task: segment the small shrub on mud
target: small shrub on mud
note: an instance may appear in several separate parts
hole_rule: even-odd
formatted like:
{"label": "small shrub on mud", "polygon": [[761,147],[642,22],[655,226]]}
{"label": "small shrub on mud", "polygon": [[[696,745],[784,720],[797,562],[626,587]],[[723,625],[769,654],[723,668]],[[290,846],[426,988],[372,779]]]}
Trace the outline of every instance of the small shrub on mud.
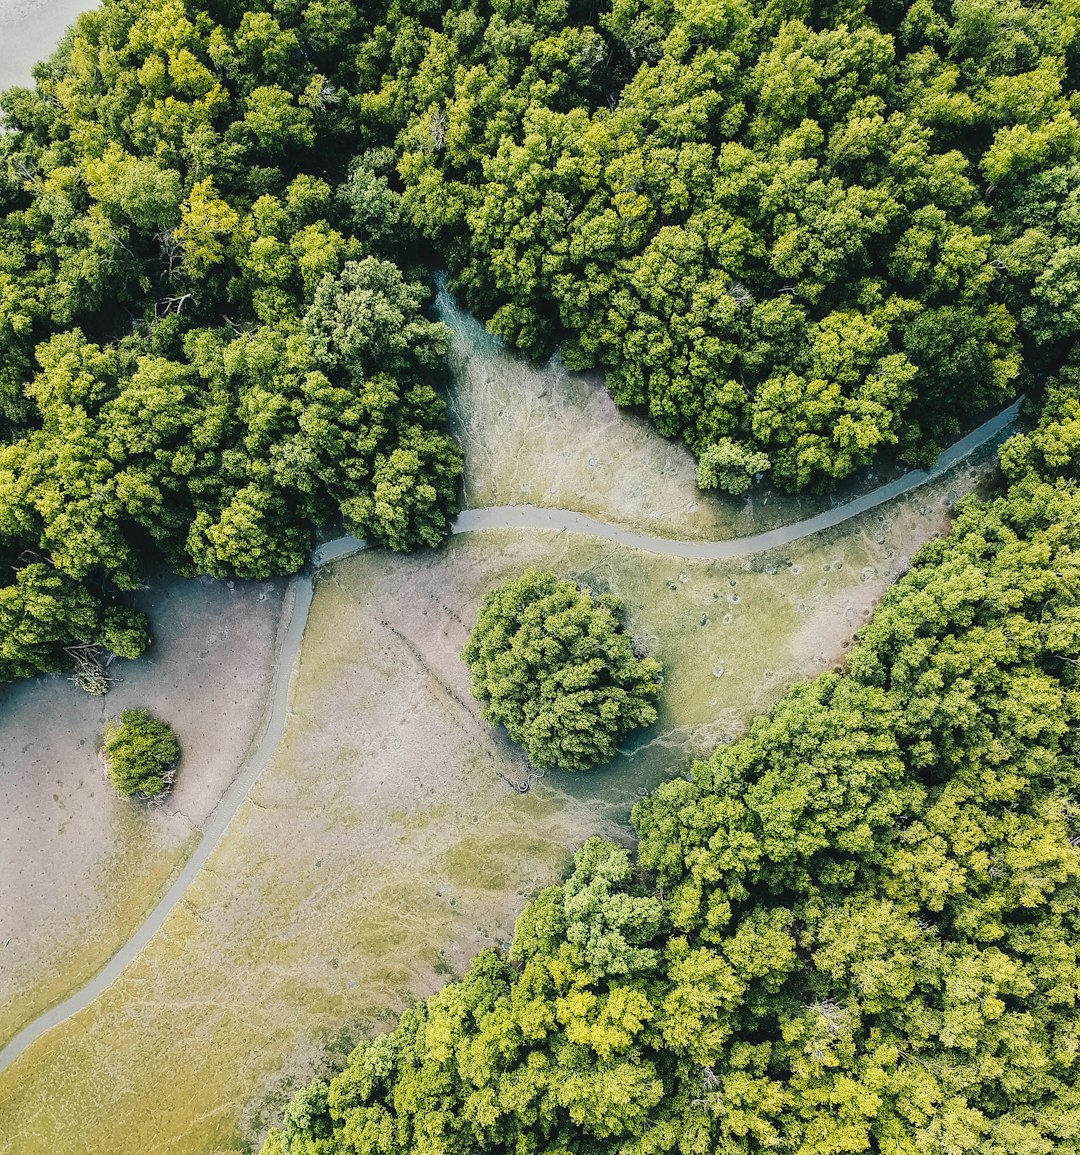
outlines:
{"label": "small shrub on mud", "polygon": [[662,666],[657,660],[637,654],[623,623],[624,603],[609,594],[597,596],[574,582],[559,579],[555,574],[531,570],[487,594],[462,656],[472,674],[471,687],[489,723],[505,726],[511,738],[522,745],[535,769],[583,770],[612,759],[621,738],[629,731],[652,723],[658,715],[654,704],[662,684]]}
{"label": "small shrub on mud", "polygon": [[175,764],[180,755],[180,746],[169,725],[152,717],[145,709],[128,709],[106,724],[103,754],[108,778],[121,796],[157,797],[167,791],[172,782]]}

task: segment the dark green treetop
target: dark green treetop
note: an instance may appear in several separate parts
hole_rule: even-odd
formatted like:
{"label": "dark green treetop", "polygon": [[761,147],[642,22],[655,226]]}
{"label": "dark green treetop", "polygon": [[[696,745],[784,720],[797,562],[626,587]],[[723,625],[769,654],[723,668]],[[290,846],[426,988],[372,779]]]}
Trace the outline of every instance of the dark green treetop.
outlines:
{"label": "dark green treetop", "polygon": [[174,766],[180,755],[180,745],[168,724],[154,718],[145,709],[127,709],[106,724],[103,754],[109,779],[120,795],[155,797],[165,792],[171,784]]}
{"label": "dark green treetop", "polygon": [[178,0],[110,1],[83,15],[51,61],[36,69],[36,87],[3,94],[4,131],[0,136],[0,570],[0,680],[59,667],[72,647],[92,643],[135,657],[149,637],[145,621],[122,603],[150,567],[247,579],[295,571],[308,559],[315,525],[342,518],[356,533],[397,550],[439,544],[456,503],[461,453],[443,430],[445,409],[438,391],[446,346],[446,329],[428,317],[430,301],[383,148],[356,157],[353,46],[371,28],[365,16],[341,4],[271,5],[272,11]]}
{"label": "dark green treetop", "polygon": [[612,759],[619,741],[627,732],[655,721],[662,669],[658,660],[636,656],[632,641],[623,624],[623,602],[608,594],[596,596],[572,581],[562,580],[552,573],[530,570],[487,594],[463,654],[472,676],[472,689],[490,723],[505,726],[512,739],[522,745],[536,769],[582,770]]}

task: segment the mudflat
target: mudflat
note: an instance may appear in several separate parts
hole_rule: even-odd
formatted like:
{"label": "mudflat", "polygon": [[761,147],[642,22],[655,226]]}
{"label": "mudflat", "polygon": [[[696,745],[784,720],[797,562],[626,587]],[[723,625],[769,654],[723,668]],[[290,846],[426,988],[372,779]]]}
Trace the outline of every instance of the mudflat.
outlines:
{"label": "mudflat", "polygon": [[14,85],[32,85],[31,70],[35,63],[51,55],[63,33],[76,19],[80,13],[96,6],[87,0],[0,0],[0,91]]}
{"label": "mudflat", "polygon": [[[99,1000],[33,1044],[0,1077],[0,1152],[22,1155],[94,1149],[118,1155],[214,1155],[256,1142],[291,1090],[344,1055],[355,1040],[380,1028],[415,997],[432,993],[484,946],[505,945],[524,900],[563,873],[575,848],[592,832],[628,840],[627,815],[636,798],[669,775],[686,773],[692,758],[735,736],[797,680],[840,663],[854,633],[921,543],[946,528],[952,503],[992,472],[994,455],[989,448],[928,485],[837,527],[768,553],[719,561],[679,560],[567,532],[500,530],[454,536],[445,549],[402,557],[370,550],[321,571],[296,672],[284,740],[200,875],[142,954]],[[519,754],[481,720],[458,655],[485,589],[530,565],[546,566],[626,598],[631,630],[666,662],[665,690],[658,722],[627,744],[611,766],[583,776],[549,774],[523,795],[514,788],[526,771]]]}
{"label": "mudflat", "polygon": [[[151,619],[154,641],[143,659],[113,664],[114,688],[104,697],[91,697],[61,674],[0,687],[0,1041],[10,1038],[21,1026],[91,976],[132,932],[188,854],[204,822],[240,766],[261,724],[276,657],[276,640],[287,583],[281,579],[253,584],[161,576],[151,579],[135,599]],[[99,753],[105,719],[131,706],[143,706],[175,727],[183,752],[174,789],[162,806],[117,797],[105,779]]]}
{"label": "mudflat", "polygon": [[674,538],[717,541],[746,536],[788,525],[836,507],[906,472],[907,466],[883,456],[826,495],[788,495],[770,487],[767,476],[743,499],[696,488],[696,463],[684,444],[661,436],[644,415],[617,408],[599,373],[570,373],[556,356],[544,365],[531,364],[513,353],[441,288],[436,301],[438,315],[451,329],[450,365],[455,379],[448,398],[451,430],[466,452],[463,509],[523,504],[553,509],[568,509],[631,529]]}

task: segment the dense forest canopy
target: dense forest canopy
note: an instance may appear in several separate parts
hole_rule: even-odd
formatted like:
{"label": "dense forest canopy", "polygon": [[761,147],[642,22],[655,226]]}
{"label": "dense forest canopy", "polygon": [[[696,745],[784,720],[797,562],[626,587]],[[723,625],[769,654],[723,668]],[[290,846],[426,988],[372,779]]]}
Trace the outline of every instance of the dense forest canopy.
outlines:
{"label": "dense forest canopy", "polygon": [[152,565],[243,578],[297,570],[317,524],[340,516],[361,534],[397,549],[439,542],[455,503],[461,453],[444,433],[438,383],[447,334],[427,316],[426,275],[436,263],[496,331],[532,355],[558,348],[570,367],[602,366],[618,401],[645,407],[662,433],[683,437],[701,460],[700,483],[741,493],[764,470],[785,489],[828,488],[885,447],[924,462],[974,414],[1059,370],[1080,326],[1079,23],[1072,0],[945,0],[759,3],[752,0],[614,0],[609,4],[405,0],[357,5],[341,0],[105,0],[36,72],[36,87],[6,92],[0,152],[0,563],[0,679],[55,667],[68,645],[98,642],[129,657],[146,645],[146,622],[117,599]]}
{"label": "dense forest canopy", "polygon": [[462,456],[442,430],[445,406],[437,391],[448,333],[427,316],[430,295],[398,194],[389,187],[392,154],[355,151],[351,98],[340,88],[342,61],[354,55],[352,6],[316,3],[280,13],[167,2],[109,4],[80,18],[76,32],[37,73],[37,92],[14,89],[1,98],[9,133],[0,140],[0,434],[0,562],[8,576],[0,588],[0,680],[57,667],[72,644],[97,643],[131,658],[147,644],[147,623],[115,596],[138,585],[147,566],[165,564],[181,572],[252,578],[297,571],[308,556],[314,526],[340,516],[358,533],[396,549],[439,544],[456,501]]}
{"label": "dense forest canopy", "polygon": [[558,345],[570,367],[602,366],[619,402],[646,406],[659,429],[727,462],[726,473],[702,472],[706,485],[760,472],[764,453],[776,483],[788,489],[827,488],[889,445],[912,461],[927,461],[968,417],[1055,372],[1077,335],[1080,318],[1080,171],[1077,167],[1078,16],[1071,0],[1026,4],[1011,0],[789,0],[615,0],[598,8],[561,1],[391,6],[373,40],[386,43],[390,67],[361,103],[372,133],[397,143],[408,211],[444,255],[468,302],[508,340],[533,353]]}
{"label": "dense forest canopy", "polygon": [[637,806],[638,853],[590,840],[567,881],[546,890],[521,915],[509,958],[486,951],[463,980],[407,1012],[395,1032],[359,1046],[343,1072],[298,1094],[266,1155],[740,1152],[1044,1155],[1080,1146],[1080,852],[1080,565],[1080,371],[1070,358],[1080,326],[1080,14],[1072,0],[613,0],[597,7],[567,0],[263,0],[105,0],[36,73],[36,86],[0,97],[0,679],[56,668],[68,647],[94,642],[133,657],[146,645],[146,621],[121,599],[152,567],[255,578],[303,565],[315,525],[336,518],[395,550],[440,542],[455,501],[462,454],[446,434],[439,386],[448,333],[429,316],[428,272],[442,263],[469,304],[518,349],[604,370],[619,403],[645,407],[662,434],[683,437],[700,459],[700,483],[740,492],[763,470],[785,489],[827,489],[886,447],[924,462],[973,415],[1023,389],[1043,397],[1042,424],[1004,449],[1008,492],[960,510],[951,537],[927,547],[863,632],[846,671],[797,688],[745,736]]}
{"label": "dense forest canopy", "polygon": [[1080,1148],[1080,375],[1069,371],[1050,390],[1045,420],[1034,433],[1009,442],[1002,459],[1013,485],[997,499],[961,507],[951,536],[927,545],[860,635],[847,670],[797,687],[743,738],[660,787],[634,809],[638,853],[595,838],[582,848],[568,880],[541,892],[519,917],[509,957],[484,951],[461,980],[405,1012],[396,1031],[358,1045],[343,1071],[298,1093],[262,1155],[661,1155],[737,1155],[775,1151],[814,1155],[962,1155],[1051,1155]]}

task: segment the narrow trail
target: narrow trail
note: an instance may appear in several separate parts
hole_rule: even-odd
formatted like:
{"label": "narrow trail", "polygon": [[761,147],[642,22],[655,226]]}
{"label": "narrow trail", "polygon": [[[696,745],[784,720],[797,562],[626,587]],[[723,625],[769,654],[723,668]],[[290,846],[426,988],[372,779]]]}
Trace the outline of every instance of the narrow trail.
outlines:
{"label": "narrow trail", "polygon": [[[349,535],[322,544],[312,552],[310,567],[290,582],[291,603],[281,639],[265,728],[253,751],[215,807],[195,849],[158,903],[126,942],[94,977],[70,996],[26,1025],[0,1051],[0,1073],[37,1039],[88,1006],[111,986],[163,925],[216,848],[233,818],[278,748],[286,726],[291,685],[312,600],[314,573],[321,567],[366,549],[367,543]],[[635,532],[573,511],[527,506],[504,506],[462,511],[451,524],[452,535],[480,531],[524,529],[578,533],[665,556],[693,559],[724,559],[750,555],[788,544],[837,525],[906,493],[943,474],[979,448],[1006,432],[1018,421],[1019,401],[946,450],[929,471],[915,470],[845,504],[799,522],[759,534],[722,541],[684,541]]]}
{"label": "narrow trail", "polygon": [[[979,448],[1010,429],[1018,420],[1020,401],[988,421],[946,450],[929,470],[914,470],[846,503],[803,520],[762,533],[719,541],[666,538],[630,530],[574,511],[528,505],[498,506],[464,510],[451,522],[452,535],[478,531],[521,529],[578,533],[663,556],[678,558],[714,560],[747,556],[793,543],[810,535],[835,526],[906,493],[944,474]],[[320,545],[311,556],[315,568],[368,548],[365,541],[346,535]]]}

